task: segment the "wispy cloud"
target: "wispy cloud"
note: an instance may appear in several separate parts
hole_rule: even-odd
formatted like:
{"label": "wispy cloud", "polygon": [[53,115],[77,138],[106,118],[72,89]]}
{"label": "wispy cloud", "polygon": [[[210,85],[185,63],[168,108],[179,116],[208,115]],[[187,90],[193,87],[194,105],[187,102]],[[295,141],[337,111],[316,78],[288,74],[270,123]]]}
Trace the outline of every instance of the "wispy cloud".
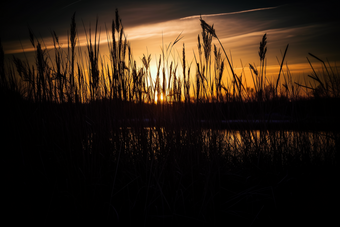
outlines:
{"label": "wispy cloud", "polygon": [[279,7],[280,6],[275,6],[277,7],[273,7],[259,8],[247,10],[239,11],[225,13],[211,14],[197,15],[185,17],[181,18],[181,20],[192,19],[196,19],[202,17],[200,16],[207,17],[213,17],[229,15],[239,14],[252,12],[259,11],[275,9]]}
{"label": "wispy cloud", "polygon": [[81,0],[79,0],[74,2],[73,2],[63,7],[62,9],[68,8],[68,7],[77,3],[81,2]]}
{"label": "wispy cloud", "polygon": [[160,23],[151,24],[144,26],[139,26],[126,29],[126,32],[128,35],[129,40],[139,39],[143,39],[151,37],[155,37],[168,36],[177,35],[182,32],[186,33],[190,33],[194,31],[199,33],[200,26],[198,21],[186,22],[184,22],[176,20],[170,20],[172,21],[168,21]]}
{"label": "wispy cloud", "polygon": [[[333,52],[339,45],[332,43],[334,26],[320,22],[319,23],[303,22],[299,21],[300,13],[290,15],[287,21],[287,7],[280,6],[276,7],[259,8],[228,13],[210,14],[201,15],[207,17],[207,23],[214,23],[217,34],[227,52],[231,52],[235,67],[241,67],[240,58],[245,66],[249,63],[257,62],[259,44],[263,35],[267,32],[268,38],[268,72],[271,70],[270,65],[275,68],[274,73],[279,65],[276,57],[280,58],[281,51],[289,44],[288,54],[286,60],[291,64],[305,63],[308,52],[314,53],[322,58],[324,53],[334,59],[338,59]],[[131,45],[135,58],[137,58],[147,51],[154,56],[159,56],[160,46],[173,41],[181,32],[184,37],[181,42],[185,43],[185,47],[187,51],[187,59],[193,58],[193,52],[197,51],[197,35],[201,33],[201,29],[199,19],[199,15],[151,23],[136,26],[125,26],[125,33]],[[13,43],[4,47],[6,54],[22,52],[22,47]],[[107,36],[106,31],[101,31],[101,51],[105,51],[105,45],[110,38]],[[86,46],[87,43],[86,38],[83,34],[79,34],[78,38],[79,42],[79,46]],[[47,49],[53,49],[52,38],[43,38]],[[24,51],[34,51],[29,42],[23,42]],[[63,48],[67,47],[67,36],[61,36],[60,39]],[[297,73],[309,68],[295,65],[293,68]],[[319,43],[320,37],[327,37],[328,42]],[[247,15],[244,13],[255,12]],[[178,48],[183,48],[181,43]],[[82,32],[80,28],[78,32]]]}

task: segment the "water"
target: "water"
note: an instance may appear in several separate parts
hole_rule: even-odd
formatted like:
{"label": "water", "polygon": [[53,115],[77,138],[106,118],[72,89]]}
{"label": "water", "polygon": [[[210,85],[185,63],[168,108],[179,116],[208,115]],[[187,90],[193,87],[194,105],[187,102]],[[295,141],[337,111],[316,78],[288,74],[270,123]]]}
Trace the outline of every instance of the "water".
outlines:
{"label": "water", "polygon": [[[103,149],[108,149],[114,153],[118,151],[134,156],[148,156],[156,158],[170,153],[173,154],[183,155],[187,153],[196,153],[208,158],[215,156],[227,158],[234,158],[240,160],[247,156],[266,156],[268,160],[273,160],[279,157],[283,162],[287,162],[291,159],[295,159],[302,160],[307,157],[310,160],[325,160],[323,159],[334,157],[336,150],[336,134],[325,131],[301,131],[275,130],[271,131],[265,130],[253,130],[201,129],[194,130],[190,129],[172,130],[168,130],[164,127],[155,127],[133,128],[129,127],[127,128],[120,128],[111,132],[109,138],[105,138],[101,135],[92,134],[88,136],[86,146],[87,150],[94,150],[97,143],[101,144]],[[102,145],[105,141],[106,145]]]}

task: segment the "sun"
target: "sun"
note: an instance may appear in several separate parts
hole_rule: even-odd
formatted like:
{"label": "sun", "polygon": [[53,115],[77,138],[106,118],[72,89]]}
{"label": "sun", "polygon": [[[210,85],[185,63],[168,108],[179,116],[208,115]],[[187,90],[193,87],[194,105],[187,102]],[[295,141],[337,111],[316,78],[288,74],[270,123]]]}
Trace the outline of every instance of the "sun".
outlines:
{"label": "sun", "polygon": [[159,99],[158,101],[158,96],[156,92],[155,98],[155,102],[157,105],[158,102],[161,103],[163,102],[163,94],[160,94]]}

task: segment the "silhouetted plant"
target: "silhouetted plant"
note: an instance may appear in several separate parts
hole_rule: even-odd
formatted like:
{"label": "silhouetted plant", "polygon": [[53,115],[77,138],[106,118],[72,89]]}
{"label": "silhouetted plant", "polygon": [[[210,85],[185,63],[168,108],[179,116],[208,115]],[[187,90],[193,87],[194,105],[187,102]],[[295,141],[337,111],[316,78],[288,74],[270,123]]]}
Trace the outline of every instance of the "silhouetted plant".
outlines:
{"label": "silhouetted plant", "polygon": [[[5,67],[2,46],[0,50],[0,66],[1,88],[20,90],[19,81],[23,81],[24,97],[33,102],[9,103],[3,111],[10,117],[7,130],[17,143],[10,144],[20,158],[17,171],[25,175],[25,185],[32,181],[32,190],[28,186],[24,195],[41,198],[41,216],[49,217],[67,208],[85,218],[94,218],[96,222],[100,219],[127,223],[133,217],[147,224],[152,221],[180,218],[210,223],[236,217],[237,221],[258,221],[261,215],[270,216],[272,211],[258,215],[267,204],[270,209],[280,207],[286,195],[279,194],[296,188],[296,182],[312,168],[318,173],[321,167],[331,168],[336,167],[339,142],[338,128],[334,127],[322,132],[308,129],[310,121],[299,120],[307,115],[300,112],[312,113],[306,100],[288,99],[279,100],[278,86],[287,49],[284,54],[276,84],[266,83],[266,66],[267,38],[265,33],[260,44],[260,67],[249,65],[254,85],[253,92],[244,81],[245,74],[237,76],[225,51],[213,28],[201,18],[202,34],[198,38],[198,55],[195,55],[196,75],[192,79],[184,44],[181,58],[183,75],[175,60],[169,59],[174,45],[180,41],[180,34],[174,42],[162,48],[162,53],[157,62],[157,74],[153,82],[150,67],[151,55],[143,55],[140,68],[133,57],[117,10],[108,39],[110,62],[100,61],[99,48],[100,41],[97,18],[93,43],[91,29],[85,30],[87,41],[87,59],[81,59],[81,51],[76,52],[77,34],[74,13],[71,24],[69,51],[63,52],[56,34],[52,34],[55,54],[54,63],[50,62],[46,51],[30,31],[30,38],[35,50],[35,64],[30,66],[28,62],[12,57],[18,76]],[[310,88],[320,95],[328,97],[339,97],[336,75],[327,67],[325,81],[318,73],[311,76],[318,85]],[[223,74],[226,70],[221,50],[211,43],[214,37],[218,40],[232,72],[232,82],[224,84]],[[287,128],[270,128],[273,119],[289,121]],[[293,84],[287,71],[284,87],[294,97]],[[42,193],[35,188],[41,186],[46,192]]]}

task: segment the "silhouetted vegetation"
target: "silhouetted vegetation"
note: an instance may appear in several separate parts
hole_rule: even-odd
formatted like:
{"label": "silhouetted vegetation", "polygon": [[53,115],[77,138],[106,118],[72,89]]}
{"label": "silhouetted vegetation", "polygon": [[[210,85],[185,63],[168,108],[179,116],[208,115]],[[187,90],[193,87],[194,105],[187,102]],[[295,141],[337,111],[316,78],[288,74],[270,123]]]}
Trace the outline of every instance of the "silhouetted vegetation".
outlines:
{"label": "silhouetted vegetation", "polygon": [[[195,67],[188,65],[184,43],[181,60],[182,69],[174,62],[169,60],[172,49],[180,40],[180,36],[162,50],[162,54],[157,61],[157,74],[154,82],[150,70],[151,56],[142,56],[142,66],[138,67],[133,57],[117,10],[116,17],[108,34],[110,61],[104,62],[100,56],[97,22],[94,32],[85,30],[87,39],[87,57],[77,50],[77,28],[74,14],[71,23],[68,49],[61,48],[57,35],[53,31],[54,57],[49,56],[39,40],[30,32],[30,39],[35,51],[35,65],[14,56],[12,62],[5,62],[1,44],[0,55],[1,97],[3,133],[3,152],[9,161],[5,168],[11,175],[13,212],[27,221],[50,223],[67,221],[77,223],[117,223],[128,225],[137,222],[141,225],[158,224],[207,224],[234,223],[238,225],[274,225],[293,222],[301,224],[334,221],[333,210],[337,193],[336,173],[339,157],[339,109],[340,75],[315,56],[325,67],[321,75],[313,69],[314,74],[309,76],[316,84],[300,84],[293,82],[289,72],[281,69],[289,46],[285,50],[276,84],[269,83],[266,77],[266,33],[259,47],[260,67],[249,64],[249,69],[253,79],[253,88],[247,87],[243,75],[237,75],[214,29],[201,18],[202,34],[198,36],[198,54],[195,58]],[[231,73],[230,81],[222,79],[228,69]],[[221,47],[212,44],[212,39],[217,39]],[[305,96],[301,89],[307,89]]]}

